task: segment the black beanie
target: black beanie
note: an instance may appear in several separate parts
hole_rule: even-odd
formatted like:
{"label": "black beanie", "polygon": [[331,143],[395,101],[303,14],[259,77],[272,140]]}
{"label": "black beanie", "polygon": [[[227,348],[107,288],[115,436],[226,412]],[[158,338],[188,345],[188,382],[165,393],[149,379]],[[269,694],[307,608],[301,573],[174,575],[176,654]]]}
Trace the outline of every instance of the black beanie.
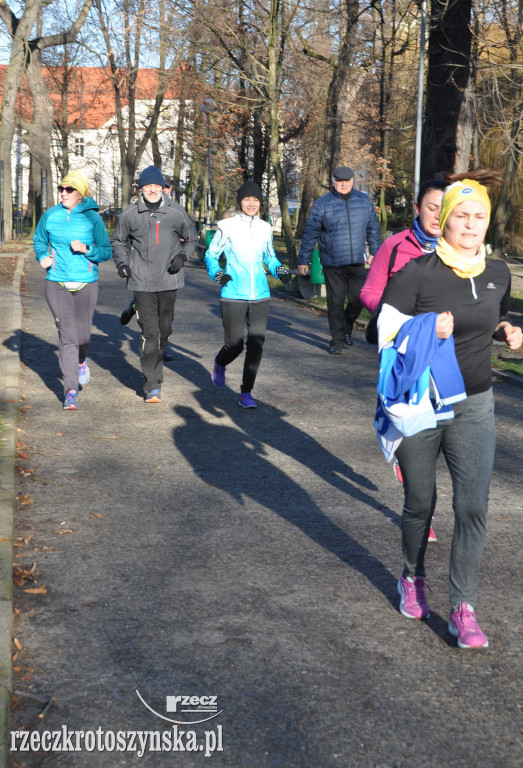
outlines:
{"label": "black beanie", "polygon": [[242,184],[238,190],[237,195],[237,202],[239,206],[242,200],[247,197],[254,197],[262,201],[262,192],[259,186],[253,181],[249,180]]}

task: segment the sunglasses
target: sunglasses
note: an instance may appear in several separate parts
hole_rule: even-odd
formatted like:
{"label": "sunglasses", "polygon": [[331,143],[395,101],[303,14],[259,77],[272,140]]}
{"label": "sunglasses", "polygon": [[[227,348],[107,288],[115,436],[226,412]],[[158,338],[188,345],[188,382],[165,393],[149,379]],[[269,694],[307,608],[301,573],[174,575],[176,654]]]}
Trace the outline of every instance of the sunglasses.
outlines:
{"label": "sunglasses", "polygon": [[70,186],[65,187],[63,186],[58,186],[58,189],[59,193],[65,192],[68,194],[72,194],[75,190],[76,189]]}

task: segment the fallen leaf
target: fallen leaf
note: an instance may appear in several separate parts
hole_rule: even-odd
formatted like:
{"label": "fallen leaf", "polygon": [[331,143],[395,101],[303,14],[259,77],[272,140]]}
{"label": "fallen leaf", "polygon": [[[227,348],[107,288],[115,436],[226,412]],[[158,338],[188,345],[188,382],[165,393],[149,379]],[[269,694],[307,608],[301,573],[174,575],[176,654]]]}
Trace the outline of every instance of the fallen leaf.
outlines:
{"label": "fallen leaf", "polygon": [[27,456],[27,454],[17,451],[16,453],[16,457],[19,458],[26,460],[29,460],[29,456]]}
{"label": "fallen leaf", "polygon": [[12,541],[12,539],[13,538],[9,537],[0,536],[0,543],[3,542]]}
{"label": "fallen leaf", "polygon": [[45,586],[44,584],[44,586],[37,588],[29,588],[24,590],[25,593],[38,594],[47,594],[47,590]]}
{"label": "fallen leaf", "polygon": [[60,529],[54,532],[58,535],[62,535],[71,534],[73,533],[73,530],[69,529]]}
{"label": "fallen leaf", "polygon": [[13,639],[14,644],[18,651],[22,651],[23,649],[23,647],[16,637]]}
{"label": "fallen leaf", "polygon": [[100,513],[93,513],[93,516],[99,519],[104,519],[104,515]]}
{"label": "fallen leaf", "polygon": [[24,494],[21,496],[17,497],[18,504],[21,506],[30,505],[28,504],[33,504],[33,500],[30,498],[29,494]]}
{"label": "fallen leaf", "polygon": [[56,434],[57,437],[61,437],[64,436],[64,433],[59,432],[57,433]]}

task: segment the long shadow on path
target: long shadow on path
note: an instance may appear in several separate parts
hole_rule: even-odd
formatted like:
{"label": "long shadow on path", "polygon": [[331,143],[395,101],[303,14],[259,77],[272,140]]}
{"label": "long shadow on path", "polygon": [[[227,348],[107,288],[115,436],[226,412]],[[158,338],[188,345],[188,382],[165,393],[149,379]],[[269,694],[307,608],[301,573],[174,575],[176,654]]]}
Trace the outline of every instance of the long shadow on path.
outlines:
{"label": "long shadow on path", "polygon": [[[194,472],[203,482],[226,493],[241,505],[246,497],[263,506],[293,525],[315,543],[332,553],[351,568],[364,576],[374,588],[379,589],[396,611],[398,602],[397,580],[379,559],[347,532],[329,518],[316,504],[311,496],[291,478],[264,457],[265,449],[262,442],[242,429],[213,423],[203,419],[195,409],[189,406],[175,406],[173,410],[183,422],[173,430],[173,439],[176,446],[191,465]],[[434,611],[427,625],[438,637],[449,643],[447,622]],[[357,497],[369,501],[373,507],[378,506],[375,501],[359,491]]]}

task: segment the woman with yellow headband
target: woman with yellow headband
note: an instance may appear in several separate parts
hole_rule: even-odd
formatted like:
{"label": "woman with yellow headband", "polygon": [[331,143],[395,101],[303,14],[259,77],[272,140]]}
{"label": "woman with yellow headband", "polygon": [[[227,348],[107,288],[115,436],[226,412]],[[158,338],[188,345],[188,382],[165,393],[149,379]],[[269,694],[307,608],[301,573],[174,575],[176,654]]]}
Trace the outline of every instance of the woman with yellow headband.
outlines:
{"label": "woman with yellow headband", "polygon": [[439,421],[436,426],[403,438],[396,452],[404,481],[404,502],[402,522],[404,569],[398,583],[401,613],[408,618],[424,619],[430,616],[425,589],[425,554],[432,515],[436,502],[436,463],[441,448],[450,471],[453,487],[453,507],[455,518],[450,565],[450,606],[449,631],[457,640],[459,648],[485,648],[489,641],[476,620],[477,582],[485,539],[488,495],[495,450],[494,404],[491,381],[491,345],[493,339],[503,341],[512,349],[520,348],[522,341],[521,329],[512,325],[508,317],[511,281],[508,267],[501,260],[487,259],[484,239],[488,229],[491,207],[485,184],[500,183],[501,177],[495,171],[478,171],[444,177],[449,184],[443,196],[440,217],[441,235],[434,251],[411,261],[391,279],[384,293],[383,303],[410,317],[426,313],[436,313],[435,332],[438,339],[453,337],[456,358],[465,386],[466,398],[453,404],[453,418]]}
{"label": "woman with yellow headband", "polygon": [[34,247],[36,258],[46,273],[46,298],[57,327],[59,342],[59,362],[64,380],[64,410],[78,410],[78,389],[89,381],[90,375],[87,359],[92,320],[98,297],[98,263],[111,259],[112,251],[107,231],[94,200],[88,194],[89,181],[82,171],[72,171],[63,178],[59,187],[60,203],[48,209],[40,219],[34,234]]}

